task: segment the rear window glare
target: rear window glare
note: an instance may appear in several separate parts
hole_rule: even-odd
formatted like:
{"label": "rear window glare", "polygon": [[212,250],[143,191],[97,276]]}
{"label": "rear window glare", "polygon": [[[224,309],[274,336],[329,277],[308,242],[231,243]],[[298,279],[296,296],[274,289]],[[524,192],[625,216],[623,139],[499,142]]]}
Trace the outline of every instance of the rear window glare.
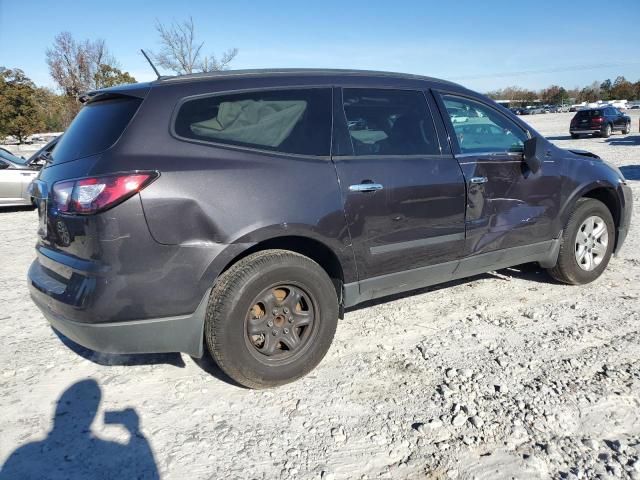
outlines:
{"label": "rear window glare", "polygon": [[120,137],[141,104],[142,100],[134,97],[124,96],[97,101],[86,105],[82,108],[51,153],[52,164],[58,164],[101,153],[111,147]]}

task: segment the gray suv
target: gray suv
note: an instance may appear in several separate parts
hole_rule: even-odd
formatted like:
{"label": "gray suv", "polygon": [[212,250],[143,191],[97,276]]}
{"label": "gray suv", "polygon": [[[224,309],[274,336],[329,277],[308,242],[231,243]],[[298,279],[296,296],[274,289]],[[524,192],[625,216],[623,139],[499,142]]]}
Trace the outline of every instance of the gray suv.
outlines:
{"label": "gray suv", "polygon": [[254,388],[281,385],[312,371],[326,353],[345,309],[368,300],[523,263],[537,262],[559,281],[579,285],[596,279],[623,244],[631,217],[632,197],[621,172],[589,152],[560,150],[502,106],[457,84],[427,77],[377,72],[324,70],[270,70],[187,75],[91,92],[76,119],[55,147],[30,191],[38,204],[40,219],[37,256],[28,273],[32,298],[56,330],[88,348],[111,353],[183,352],[199,358],[208,351],[231,379]]}

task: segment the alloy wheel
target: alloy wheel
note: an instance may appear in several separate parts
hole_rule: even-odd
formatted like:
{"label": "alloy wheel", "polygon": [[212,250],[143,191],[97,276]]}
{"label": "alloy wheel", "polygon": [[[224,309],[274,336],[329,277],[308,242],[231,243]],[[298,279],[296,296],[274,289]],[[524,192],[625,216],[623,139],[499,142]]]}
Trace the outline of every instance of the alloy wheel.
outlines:
{"label": "alloy wheel", "polygon": [[581,225],[577,233],[575,243],[575,258],[577,263],[580,268],[586,271],[591,271],[598,267],[604,258],[607,251],[608,242],[609,238],[607,226],[604,220],[598,216],[589,216]]}

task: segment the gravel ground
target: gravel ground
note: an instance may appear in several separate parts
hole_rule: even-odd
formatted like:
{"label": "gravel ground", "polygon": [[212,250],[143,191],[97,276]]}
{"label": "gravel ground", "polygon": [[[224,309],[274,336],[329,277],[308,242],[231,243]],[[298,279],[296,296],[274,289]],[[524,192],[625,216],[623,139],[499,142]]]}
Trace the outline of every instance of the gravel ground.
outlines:
{"label": "gravel ground", "polygon": [[[634,221],[624,249],[598,281],[583,287],[560,286],[534,266],[503,270],[396,297],[350,311],[341,323],[329,353],[314,373],[296,383],[269,391],[251,391],[231,385],[209,360],[196,361],[185,355],[112,356],[90,352],[55,334],[31,302],[25,284],[26,271],[33,258],[37,218],[33,211],[16,210],[0,212],[0,336],[2,340],[0,354],[0,463],[7,462],[0,477],[8,479],[10,466],[25,461],[40,473],[35,477],[76,478],[336,478],[640,478],[640,221]],[[590,150],[622,168],[633,186],[636,212],[640,212],[640,138],[637,115],[633,116],[634,134],[572,140],[566,134],[572,113],[524,117],[559,146]]]}

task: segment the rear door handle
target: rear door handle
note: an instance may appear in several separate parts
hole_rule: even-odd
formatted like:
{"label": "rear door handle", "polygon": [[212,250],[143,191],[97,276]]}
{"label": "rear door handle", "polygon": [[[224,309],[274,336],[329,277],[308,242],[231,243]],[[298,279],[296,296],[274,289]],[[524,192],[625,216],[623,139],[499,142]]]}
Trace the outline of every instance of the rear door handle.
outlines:
{"label": "rear door handle", "polygon": [[470,183],[473,184],[483,184],[488,182],[488,178],[486,177],[473,177],[470,179]]}
{"label": "rear door handle", "polygon": [[360,192],[362,193],[378,191],[383,189],[383,185],[376,183],[363,183],[359,184],[349,185],[349,192]]}

